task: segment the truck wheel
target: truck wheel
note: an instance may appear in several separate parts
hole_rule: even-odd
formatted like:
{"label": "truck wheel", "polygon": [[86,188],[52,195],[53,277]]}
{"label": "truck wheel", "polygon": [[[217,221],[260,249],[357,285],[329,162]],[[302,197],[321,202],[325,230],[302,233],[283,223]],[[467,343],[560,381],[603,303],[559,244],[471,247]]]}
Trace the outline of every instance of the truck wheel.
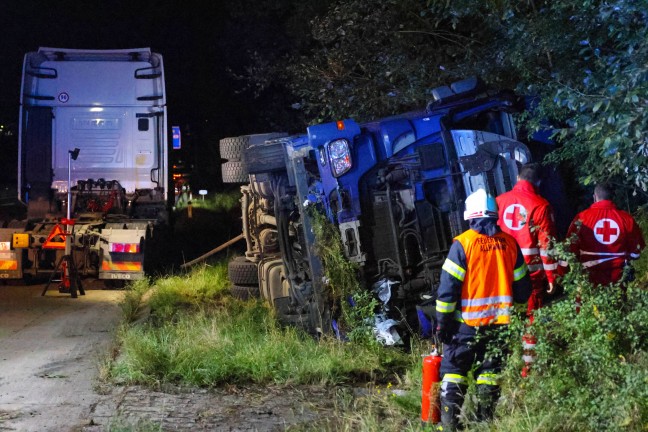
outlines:
{"label": "truck wheel", "polygon": [[229,161],[240,161],[243,153],[246,148],[252,145],[262,144],[267,140],[287,136],[287,134],[282,132],[276,133],[255,134],[236,137],[223,138],[219,142],[220,158]]}
{"label": "truck wheel", "polygon": [[227,162],[222,165],[222,177],[223,183],[248,183],[249,179],[246,165],[242,162],[238,161],[231,162]]}
{"label": "truck wheel", "polygon": [[243,300],[247,300],[253,298],[260,298],[260,291],[258,286],[250,286],[232,285],[230,289],[232,296],[238,299]]}
{"label": "truck wheel", "polygon": [[250,147],[243,155],[243,161],[246,163],[249,174],[253,174],[272,171],[282,170],[286,170],[285,155],[285,149],[283,143],[279,142],[272,143]]}
{"label": "truck wheel", "polygon": [[249,140],[245,135],[240,137],[235,137],[225,138],[221,139],[219,143],[220,157],[228,161],[240,161],[242,153],[245,148],[248,144]]}
{"label": "truck wheel", "polygon": [[228,263],[228,274],[230,282],[235,285],[258,285],[258,275],[257,264],[246,260],[246,257],[237,257]]}

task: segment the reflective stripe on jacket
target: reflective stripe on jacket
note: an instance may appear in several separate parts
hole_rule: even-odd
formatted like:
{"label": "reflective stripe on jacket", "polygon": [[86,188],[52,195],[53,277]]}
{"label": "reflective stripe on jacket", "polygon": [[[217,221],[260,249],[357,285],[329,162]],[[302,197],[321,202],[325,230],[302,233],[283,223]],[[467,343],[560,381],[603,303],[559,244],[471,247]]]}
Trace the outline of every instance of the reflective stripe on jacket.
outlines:
{"label": "reflective stripe on jacket", "polygon": [[593,204],[587,209],[577,215],[568,230],[567,239],[573,239],[570,248],[589,273],[590,279],[595,284],[606,285],[613,282],[618,282],[621,278],[626,260],[638,259],[641,251],[645,246],[643,233],[630,214],[617,208],[611,200],[602,200]]}
{"label": "reflective stripe on jacket", "polygon": [[[490,237],[471,229],[455,238],[447,258],[442,267],[441,282],[438,292],[437,303],[437,317],[442,325],[450,319],[457,319],[472,327],[494,324],[508,324],[510,320],[510,310],[513,303],[525,303],[529,296],[530,286],[527,268],[515,239],[506,233],[499,232]],[[456,308],[459,302],[460,308]]]}
{"label": "reflective stripe on jacket", "polygon": [[537,193],[533,184],[525,180],[519,180],[511,191],[502,194],[496,198],[499,211],[498,224],[503,231],[513,236],[519,245],[523,254],[532,278],[546,279],[550,282],[554,283],[558,267],[556,260],[548,255],[547,250],[550,240],[555,237],[556,233],[553,212],[549,202]]}

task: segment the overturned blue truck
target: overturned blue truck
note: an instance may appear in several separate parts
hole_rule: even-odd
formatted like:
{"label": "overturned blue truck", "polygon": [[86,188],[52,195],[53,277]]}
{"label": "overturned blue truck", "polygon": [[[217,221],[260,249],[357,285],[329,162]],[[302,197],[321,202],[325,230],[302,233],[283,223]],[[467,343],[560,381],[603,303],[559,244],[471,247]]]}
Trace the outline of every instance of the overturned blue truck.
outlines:
{"label": "overturned blue truck", "polygon": [[252,135],[221,139],[220,146],[223,182],[242,183],[242,223],[247,252],[228,263],[233,293],[240,297],[259,295],[273,307],[282,321],[301,325],[312,333],[328,333],[335,318],[331,314],[330,301],[321,263],[313,248],[315,240],[307,207],[315,203],[337,227],[347,258],[359,265],[361,282],[369,290],[381,283],[388,288],[388,310],[400,311],[394,322],[417,328],[416,307],[432,296],[439,282],[441,268],[454,237],[468,228],[463,216],[465,197],[480,187],[495,195],[510,190],[516,181],[518,168],[532,159],[530,148],[519,140],[512,115],[524,109],[524,99],[509,91],[496,91],[488,88],[478,79],[472,78],[434,89],[433,99],[424,110],[359,124],[349,119],[308,127],[306,134],[289,136],[281,133]]}

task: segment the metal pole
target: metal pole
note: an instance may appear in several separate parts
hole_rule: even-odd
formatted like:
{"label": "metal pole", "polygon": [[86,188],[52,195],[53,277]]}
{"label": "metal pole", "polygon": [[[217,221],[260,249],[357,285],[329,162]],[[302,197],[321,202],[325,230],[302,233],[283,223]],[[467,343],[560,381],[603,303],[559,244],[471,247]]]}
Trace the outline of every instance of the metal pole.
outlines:
{"label": "metal pole", "polygon": [[[68,150],[68,164],[67,201],[67,211],[66,218],[69,220],[71,217],[71,201],[72,197],[71,188],[71,167],[72,153]],[[68,224],[66,226],[65,247],[65,255],[70,255],[72,247],[71,243],[72,225]]]}
{"label": "metal pole", "polygon": [[68,187],[67,194],[67,213],[66,215],[67,219],[71,219],[71,195],[72,197],[71,188],[71,162],[72,156],[71,152],[68,152],[68,176],[67,189]]}

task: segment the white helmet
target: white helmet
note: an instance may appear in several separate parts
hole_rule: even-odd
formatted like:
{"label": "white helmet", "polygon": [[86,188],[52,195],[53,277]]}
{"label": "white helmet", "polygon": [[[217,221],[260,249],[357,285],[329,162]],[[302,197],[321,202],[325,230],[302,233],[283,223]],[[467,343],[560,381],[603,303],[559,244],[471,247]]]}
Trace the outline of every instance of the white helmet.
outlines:
{"label": "white helmet", "polygon": [[495,198],[482,189],[481,188],[476,191],[467,197],[465,204],[464,220],[468,220],[478,218],[483,218],[487,217],[498,219],[498,210]]}

